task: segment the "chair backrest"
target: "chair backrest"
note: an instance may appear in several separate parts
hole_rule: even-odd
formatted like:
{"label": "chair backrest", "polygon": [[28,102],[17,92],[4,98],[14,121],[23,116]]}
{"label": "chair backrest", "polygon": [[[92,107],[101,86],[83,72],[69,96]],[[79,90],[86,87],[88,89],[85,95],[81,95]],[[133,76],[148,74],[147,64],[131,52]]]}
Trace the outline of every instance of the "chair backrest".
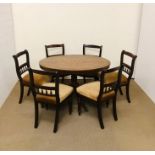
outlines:
{"label": "chair backrest", "polygon": [[[98,98],[98,102],[102,97],[102,96],[113,91],[115,92],[115,96],[116,95],[119,88],[119,86],[121,78],[122,70],[121,72],[120,67],[114,67],[116,68],[107,69],[109,70],[104,70],[101,72],[100,73],[100,90]],[[107,74],[110,74],[114,72],[118,72],[117,77],[117,81],[114,81],[108,82],[104,79],[107,79],[105,78]]]}
{"label": "chair backrest", "polygon": [[[22,51],[18,53],[15,55],[13,55],[13,56],[15,63],[15,64],[17,75],[20,81],[21,79],[22,81],[22,74],[23,74],[28,71],[28,68],[30,68],[29,54],[27,50],[23,50],[25,51]],[[21,63],[20,61],[23,57],[24,59]]]}
{"label": "chair backrest", "polygon": [[[120,66],[121,66],[122,73],[123,72],[128,75],[128,80],[130,80],[133,74],[135,63],[135,59],[136,61],[137,56],[131,53],[124,50],[121,52]],[[129,63],[125,62],[125,57],[127,57],[131,59],[131,62]]]}
{"label": "chair backrest", "polygon": [[[100,57],[102,56],[102,45],[100,46],[98,45],[89,44],[89,45],[88,44],[86,45],[86,44],[83,44],[83,55],[87,55],[88,52],[86,51],[87,49],[94,49],[95,50],[94,52],[96,52],[97,54],[96,55]],[[95,55],[94,53],[93,55]],[[97,50],[98,50],[98,51]],[[98,53],[97,52],[98,52]]]}
{"label": "chair backrest", "polygon": [[[33,93],[34,98],[36,99],[36,95],[42,95],[50,97],[55,97],[56,101],[56,103],[59,103],[60,99],[59,98],[59,76],[58,72],[50,72],[38,70],[36,70],[29,68],[30,82],[30,87]],[[51,76],[55,77],[55,82],[51,83],[53,85],[48,86],[40,85],[35,84],[34,79],[34,73],[36,76],[36,74],[44,76],[46,75],[47,76]]]}
{"label": "chair backrest", "polygon": [[[54,56],[63,55],[65,54],[65,48],[64,44],[53,44],[49,45],[45,45],[46,57]],[[61,52],[60,50],[60,53],[57,54],[53,53],[55,54],[50,54],[52,53],[48,50],[57,49],[55,48],[60,48]]]}

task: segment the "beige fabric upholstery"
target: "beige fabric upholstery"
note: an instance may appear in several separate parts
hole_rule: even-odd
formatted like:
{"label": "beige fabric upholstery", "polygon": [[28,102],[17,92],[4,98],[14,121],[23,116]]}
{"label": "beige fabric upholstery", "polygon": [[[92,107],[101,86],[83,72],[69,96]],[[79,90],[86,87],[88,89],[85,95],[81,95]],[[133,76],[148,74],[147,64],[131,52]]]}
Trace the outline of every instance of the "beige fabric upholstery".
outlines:
{"label": "beige fabric upholstery", "polygon": [[[73,88],[70,86],[63,84],[59,84],[59,91],[60,103],[66,99],[73,91]],[[52,96],[41,95],[37,95],[36,97],[37,101],[47,102],[52,104],[56,104],[56,98]],[[43,86],[51,87],[52,85],[52,87],[55,86],[55,83],[44,83]],[[53,92],[54,94],[54,91]]]}
{"label": "beige fabric upholstery", "polygon": [[[34,82],[36,85],[40,85],[46,82],[49,82],[50,81],[50,77],[45,75],[34,74]],[[30,85],[30,78],[29,74],[26,74],[23,78],[24,85]]]}
{"label": "beige fabric upholstery", "polygon": [[[99,94],[100,86],[100,82],[98,81],[94,81],[96,82],[91,82],[78,87],[77,90],[76,88],[78,94],[82,95],[95,101],[97,101],[97,99]],[[102,96],[102,100],[105,100],[114,96],[116,94],[114,93],[116,92],[112,91],[108,93],[107,93]]]}
{"label": "beige fabric upholstery", "polygon": [[[105,83],[109,83],[116,82],[118,77],[118,72],[114,72],[110,73],[107,73],[105,76]],[[126,76],[122,74],[121,79],[121,84],[126,84],[127,82],[127,77]]]}

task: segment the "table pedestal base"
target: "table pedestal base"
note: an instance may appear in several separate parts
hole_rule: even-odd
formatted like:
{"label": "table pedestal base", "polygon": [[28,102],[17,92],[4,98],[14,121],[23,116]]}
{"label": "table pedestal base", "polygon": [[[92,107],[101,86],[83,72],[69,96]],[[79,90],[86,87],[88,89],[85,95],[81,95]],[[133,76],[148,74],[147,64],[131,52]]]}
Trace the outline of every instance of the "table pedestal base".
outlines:
{"label": "table pedestal base", "polygon": [[[73,86],[75,94],[76,94],[76,96],[77,98],[76,89],[79,85],[78,81],[77,80],[77,75],[71,75],[71,85]],[[88,110],[84,104],[82,104],[82,106],[87,113]]]}

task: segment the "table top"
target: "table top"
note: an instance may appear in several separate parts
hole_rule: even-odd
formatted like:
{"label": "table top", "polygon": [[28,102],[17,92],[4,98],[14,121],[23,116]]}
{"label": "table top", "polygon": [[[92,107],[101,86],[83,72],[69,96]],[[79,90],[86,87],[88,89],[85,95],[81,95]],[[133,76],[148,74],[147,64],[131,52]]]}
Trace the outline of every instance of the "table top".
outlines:
{"label": "table top", "polygon": [[73,74],[85,73],[89,72],[97,72],[101,70],[101,69],[105,69],[109,68],[110,64],[110,61],[102,57],[95,56],[91,55],[64,55],[60,56],[54,56],[42,59],[39,63],[40,67],[45,70],[50,71],[58,71],[62,73]]}

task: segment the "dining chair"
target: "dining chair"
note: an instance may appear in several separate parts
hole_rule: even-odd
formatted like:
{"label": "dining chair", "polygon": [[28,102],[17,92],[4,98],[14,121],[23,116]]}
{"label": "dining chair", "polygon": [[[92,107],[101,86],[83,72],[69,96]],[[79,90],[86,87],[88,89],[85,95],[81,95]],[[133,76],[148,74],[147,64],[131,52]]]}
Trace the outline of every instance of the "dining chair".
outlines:
{"label": "dining chair", "polygon": [[[130,83],[134,70],[135,63],[137,56],[127,51],[123,50],[121,53],[120,64],[120,69],[122,72],[120,83],[120,85],[119,89],[121,94],[123,95],[123,93],[121,87],[124,87],[125,85],[126,89],[126,95],[127,101],[130,103],[131,102],[129,92]],[[106,81],[113,82],[117,80],[117,76],[118,72],[112,72],[112,73],[106,76],[105,79]],[[128,57],[128,62],[127,60]],[[129,60],[130,58],[130,62]]]}
{"label": "dining chair", "polygon": [[[49,45],[45,45],[46,57],[57,56],[65,55],[65,45],[63,44],[51,44]],[[62,81],[64,84],[64,80],[65,76],[69,76],[67,75],[59,75],[62,77]]]}
{"label": "dining chair", "polygon": [[[22,103],[24,92],[24,86],[28,87],[29,88],[28,91],[27,95],[31,94],[30,93],[30,79],[28,71],[28,69],[30,66],[30,60],[28,50],[23,50],[25,51],[22,51],[13,56],[15,62],[15,66],[18,79],[19,79],[20,85],[20,92],[19,103]],[[43,84],[42,83],[50,81],[50,77],[46,76],[34,75],[34,77],[35,83],[39,84]]]}
{"label": "dining chair", "polygon": [[102,45],[98,45],[88,44],[83,44],[83,55],[95,55],[101,57],[102,55]]}
{"label": "dining chair", "polygon": [[[45,45],[46,57],[55,56],[61,55],[65,55],[65,48],[64,44],[52,44],[48,45]],[[54,51],[54,49],[57,49],[57,51]]]}
{"label": "dining chair", "polygon": [[[102,55],[102,45],[87,44],[83,44],[83,55],[95,55],[101,57]],[[85,84],[86,82],[86,77],[93,78],[95,79],[93,80],[98,80],[98,79],[97,75],[95,75],[89,74],[91,75],[83,76],[83,80]]]}
{"label": "dining chair", "polygon": [[[59,116],[59,111],[62,105],[64,105],[64,103],[68,102],[69,108],[69,114],[73,113],[72,112],[72,98],[73,88],[70,86],[63,84],[59,83],[59,76],[58,72],[49,72],[37,70],[31,69],[29,69],[30,76],[31,80],[31,89],[33,93],[34,100],[35,114],[35,120],[34,127],[37,128],[39,123],[38,124],[39,115],[39,111],[38,104],[49,104],[53,107],[55,108],[55,119],[53,132],[56,133],[58,128]],[[42,84],[43,85],[37,85],[34,80],[34,75],[37,74],[41,76],[53,76],[55,77],[55,81]]]}
{"label": "dining chair", "polygon": [[[80,86],[76,89],[78,98],[78,110],[79,116],[81,113],[81,106],[86,103],[83,101],[87,101],[88,103],[92,103],[96,106],[98,115],[98,118],[101,129],[105,128],[104,127],[102,116],[102,104],[105,103],[106,103],[106,101],[112,100],[113,106],[113,116],[115,121],[117,121],[118,118],[117,117],[116,103],[117,93],[119,86],[119,82],[121,74],[121,70],[119,70],[119,67],[118,67],[107,70],[103,70],[100,74],[100,79],[99,81],[95,81],[84,84]],[[118,74],[117,75],[117,81],[107,83],[105,80],[105,76],[108,74],[115,71],[117,71],[120,73]]]}

